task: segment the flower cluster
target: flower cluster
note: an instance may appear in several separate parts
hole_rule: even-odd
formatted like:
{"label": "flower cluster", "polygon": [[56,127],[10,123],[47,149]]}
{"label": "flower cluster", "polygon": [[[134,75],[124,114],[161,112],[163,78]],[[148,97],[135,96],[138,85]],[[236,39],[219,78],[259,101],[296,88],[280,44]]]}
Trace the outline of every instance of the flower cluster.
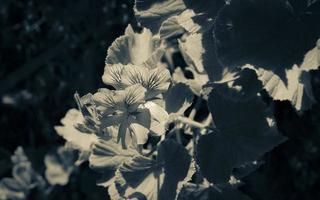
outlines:
{"label": "flower cluster", "polygon": [[[281,43],[276,40],[267,45],[265,49],[254,46],[260,40],[250,39],[262,36],[268,39],[275,21],[259,13],[265,1],[234,0],[230,1],[216,0],[204,5],[192,0],[165,0],[156,2],[148,1],[136,1],[134,9],[137,20],[144,28],[138,33],[129,25],[124,35],[117,38],[109,48],[102,79],[107,87],[81,97],[76,92],[75,97],[79,109],[70,109],[60,123],[64,125],[56,127],[58,134],[65,138],[68,144],[80,152],[78,163],[89,160],[90,167],[102,173],[98,184],[107,187],[111,199],[218,199],[249,199],[236,189],[241,179],[259,166],[256,160],[262,155],[286,140],[277,130],[272,110],[263,100],[261,91],[265,90],[274,100],[289,100],[299,113],[310,108],[315,101],[312,93],[308,72],[319,67],[319,44],[315,47],[316,42],[314,34],[310,42],[297,51],[289,58],[286,51],[273,55],[268,47],[279,46],[286,48],[285,34],[287,30],[279,29],[276,34]],[[279,20],[284,23],[296,19],[292,9],[288,7],[291,1],[270,1],[266,5],[275,6],[291,20]],[[175,63],[174,55],[180,55],[186,63]],[[315,3],[308,2],[303,12],[313,8]],[[257,32],[251,32],[251,25],[256,26]],[[264,21],[268,26],[261,25],[256,19]],[[241,56],[242,49],[249,54]],[[296,29],[287,23],[285,27]],[[309,30],[317,31],[312,25]],[[244,12],[248,9],[253,12]]]}
{"label": "flower cluster", "polygon": [[[78,130],[85,132],[92,132],[99,136],[106,134],[106,128],[111,128],[116,129],[116,134],[117,142],[121,142],[123,149],[128,145],[138,146],[147,143],[149,134],[160,136],[165,133],[165,123],[168,117],[167,113],[159,104],[163,99],[163,94],[168,90],[170,83],[170,72],[161,64],[160,60],[163,54],[157,39],[152,37],[151,32],[145,29],[140,33],[135,33],[129,25],[126,31],[126,35],[116,40],[113,45],[109,48],[104,74],[102,78],[105,84],[113,87],[115,90],[104,88],[99,89],[96,93],[79,97],[78,93],[74,95],[79,108],[84,119],[83,123],[77,124]],[[120,49],[127,49],[127,56],[122,51],[119,55]],[[146,45],[146,47],[141,47],[141,45]]]}
{"label": "flower cluster", "polygon": [[[70,109],[61,121],[63,125],[55,127],[59,135],[65,138],[69,145],[80,152],[78,162],[89,161],[92,168],[98,171],[103,175],[100,181],[100,185],[109,186],[115,183],[120,184],[118,179],[121,177],[119,170],[126,162],[140,164],[147,162],[153,165],[159,165],[152,157],[154,150],[161,147],[157,142],[148,142],[154,138],[163,141],[167,130],[167,126],[169,122],[169,114],[181,107],[180,104],[172,106],[168,104],[175,95],[171,90],[178,89],[176,84],[172,83],[170,72],[166,64],[162,62],[162,58],[165,52],[161,41],[158,36],[153,35],[150,30],[144,29],[140,32],[134,32],[130,24],[126,30],[124,35],[115,40],[113,44],[109,47],[102,79],[108,88],[100,88],[96,93],[80,96],[76,92],[75,97],[78,106],[78,110],[74,109]],[[157,169],[155,173],[164,173]],[[128,195],[133,191],[128,189]],[[187,154],[185,149],[182,154]],[[189,106],[185,106],[182,112]],[[186,98],[184,96],[176,98]],[[185,104],[183,100],[181,103]]]}

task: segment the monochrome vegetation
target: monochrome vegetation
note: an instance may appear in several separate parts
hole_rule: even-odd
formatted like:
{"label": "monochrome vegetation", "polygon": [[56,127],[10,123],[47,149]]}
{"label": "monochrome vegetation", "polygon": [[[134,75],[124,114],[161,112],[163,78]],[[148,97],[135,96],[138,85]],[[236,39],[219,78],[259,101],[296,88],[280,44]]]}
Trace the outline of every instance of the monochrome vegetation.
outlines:
{"label": "monochrome vegetation", "polygon": [[[43,192],[44,196],[50,193],[54,185],[66,185],[71,174],[81,165],[89,165],[91,169],[99,173],[98,185],[106,188],[111,199],[139,199],[158,200],[182,199],[245,200],[252,198],[237,189],[243,184],[242,179],[260,167],[263,163],[262,156],[288,139],[278,130],[274,114],[274,100],[288,101],[299,115],[310,109],[317,101],[313,93],[310,72],[317,70],[320,65],[320,2],[316,0],[210,0],[206,1],[192,0],[136,0],[134,8],[135,16],[141,27],[134,27],[129,24],[122,35],[115,40],[107,50],[104,72],[101,79],[105,86],[87,94],[82,94],[75,91],[74,99],[78,107],[69,109],[54,130],[67,142],[53,153],[46,154],[44,161],[46,168],[43,175],[35,171],[20,146],[12,157],[13,164],[12,177],[2,179],[0,185],[0,199],[28,199],[29,192],[36,187]],[[180,66],[173,60],[177,52],[181,54],[187,67]]]}

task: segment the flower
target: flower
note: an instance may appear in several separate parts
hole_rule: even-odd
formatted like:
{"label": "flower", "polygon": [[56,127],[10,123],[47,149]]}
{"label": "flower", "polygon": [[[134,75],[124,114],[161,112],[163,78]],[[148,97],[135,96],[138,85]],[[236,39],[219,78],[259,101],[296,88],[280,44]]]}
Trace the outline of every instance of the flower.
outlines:
{"label": "flower", "polygon": [[62,126],[56,126],[54,127],[56,131],[60,136],[64,138],[73,149],[78,150],[83,155],[79,157],[85,161],[90,153],[91,146],[93,142],[98,140],[98,138],[94,131],[83,128],[78,128],[85,125],[83,125],[85,119],[84,118],[81,112],[76,109],[71,109],[66,113],[65,117],[61,120]]}
{"label": "flower", "polygon": [[117,141],[122,143],[123,148],[126,148],[126,144],[128,140],[129,135],[137,145],[145,144],[148,138],[148,133],[151,132],[157,135],[160,135],[164,133],[164,129],[158,128],[162,122],[157,120],[158,116],[166,118],[168,114],[160,106],[156,105],[150,106],[150,103],[146,103],[146,89],[139,84],[129,86],[123,90],[114,91],[106,89],[99,90],[96,94],[93,95],[93,100],[96,105],[96,109],[98,113],[100,125],[101,129],[112,126],[118,126],[118,130]]}
{"label": "flower", "polygon": [[146,89],[146,100],[150,100],[154,98],[158,95],[163,93],[167,91],[169,87],[171,78],[169,70],[165,68],[161,67],[154,68],[150,68],[143,66],[139,66],[130,64],[126,65],[122,65],[118,64],[119,65],[113,65],[105,69],[104,81],[105,83],[114,87],[118,89],[123,89],[127,87],[132,85],[139,84]]}

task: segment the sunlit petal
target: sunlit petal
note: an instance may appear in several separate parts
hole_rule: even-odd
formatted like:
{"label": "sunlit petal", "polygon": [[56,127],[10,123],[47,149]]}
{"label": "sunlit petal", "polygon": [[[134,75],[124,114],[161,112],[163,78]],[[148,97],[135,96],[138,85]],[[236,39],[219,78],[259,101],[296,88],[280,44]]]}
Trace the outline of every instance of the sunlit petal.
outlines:
{"label": "sunlit petal", "polygon": [[137,107],[139,105],[145,102],[145,97],[146,89],[139,84],[137,84],[126,88],[123,92],[124,101],[127,107],[128,107],[128,111],[130,112],[134,111]]}
{"label": "sunlit petal", "polygon": [[148,138],[149,129],[140,124],[136,122],[132,122],[134,123],[131,123],[129,129],[130,127],[130,132],[133,134],[136,139],[138,145],[145,144],[147,142]]}
{"label": "sunlit petal", "polygon": [[108,85],[110,85],[116,88],[117,89],[121,88],[121,75],[124,65],[120,64],[115,64],[113,65],[106,65],[105,70],[104,68],[104,73],[102,77],[103,82]]}
{"label": "sunlit petal", "polygon": [[151,119],[150,124],[150,129],[152,132],[153,133],[157,135],[162,135],[164,134],[166,130],[165,127],[169,117],[168,113],[161,107],[158,105],[150,101],[145,104],[145,107],[149,110]]}
{"label": "sunlit petal", "polygon": [[164,68],[157,68],[155,69],[150,71],[150,73],[147,81],[146,86],[148,92],[147,97],[149,99],[156,96],[161,93],[163,93],[168,90],[170,83],[170,78],[171,78],[169,70],[168,70]]}
{"label": "sunlit petal", "polygon": [[93,95],[93,99],[95,103],[97,111],[101,114],[109,114],[115,111],[117,108],[118,103],[116,98],[115,97],[115,91],[106,89],[107,88],[103,88]]}
{"label": "sunlit petal", "polygon": [[149,69],[141,66],[130,65],[126,65],[128,66],[125,66],[123,71],[122,74],[122,81],[123,85],[128,86],[139,84],[144,85],[147,79]]}

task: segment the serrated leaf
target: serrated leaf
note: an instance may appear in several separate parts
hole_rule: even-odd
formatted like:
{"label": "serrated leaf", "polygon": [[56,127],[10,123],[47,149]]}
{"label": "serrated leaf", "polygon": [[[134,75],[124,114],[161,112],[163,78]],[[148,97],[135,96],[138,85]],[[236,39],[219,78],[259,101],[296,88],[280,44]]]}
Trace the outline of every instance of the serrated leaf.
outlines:
{"label": "serrated leaf", "polygon": [[255,96],[261,91],[262,87],[262,85],[258,79],[256,74],[254,70],[248,69],[245,69],[241,70],[235,70],[225,75],[221,80],[211,83],[212,86],[215,91],[220,93],[223,96],[231,100],[236,101],[245,101]]}
{"label": "serrated leaf", "polygon": [[143,156],[137,156],[130,160],[123,163],[118,172],[116,172],[116,182],[110,192],[114,196],[118,195],[127,198],[138,193],[146,199],[168,199],[174,199],[178,182],[184,179],[187,174],[191,160],[185,148],[179,144],[171,140],[165,140],[159,145],[157,161]]}
{"label": "serrated leaf", "polygon": [[92,152],[89,158],[90,167],[96,170],[102,171],[107,170],[115,170],[125,161],[130,159],[134,156],[137,155],[137,152],[131,148],[127,149],[122,149],[121,145],[120,145],[116,143],[112,140],[107,141],[103,140],[99,140],[98,142],[94,143],[92,150]]}
{"label": "serrated leaf", "polygon": [[75,166],[74,167],[75,161],[75,157],[71,149],[67,149],[66,147],[59,147],[56,154],[47,154],[45,157],[44,161],[46,168],[45,172],[45,176],[48,182],[52,185],[65,185],[69,182],[69,178]]}
{"label": "serrated leaf", "polygon": [[178,37],[184,34],[187,31],[180,25],[179,21],[178,16],[174,16],[172,17],[171,17],[162,23],[162,24],[159,31],[160,37],[160,38],[165,39],[173,38]]}
{"label": "serrated leaf", "polygon": [[81,132],[77,129],[75,127],[78,123],[82,123],[84,119],[81,113],[81,112],[76,109],[69,109],[64,118],[60,122],[64,125],[62,126],[55,126],[55,130],[57,131],[58,135],[62,136],[65,140],[71,144],[73,148],[82,151],[89,151],[92,143],[98,140],[97,136],[95,134],[91,133],[85,133]]}
{"label": "serrated leaf", "polygon": [[263,87],[274,100],[288,100],[294,106],[297,111],[301,112],[311,108],[311,107],[316,101],[313,94],[310,77],[309,73],[300,68],[296,65],[289,69],[285,71],[286,75],[287,82],[283,81],[278,75],[269,70],[264,70],[264,69],[246,65],[245,67],[252,69],[254,69],[257,74],[258,79],[262,82]]}
{"label": "serrated leaf", "polygon": [[[293,0],[285,1],[269,0],[271,1],[259,0],[254,1],[248,0],[233,0],[219,12],[215,22],[214,35],[215,35],[218,57],[224,65],[231,67],[236,67],[248,64],[259,66],[267,70],[278,71],[280,75],[284,69],[289,69],[295,64],[301,64],[305,52],[312,48],[319,36],[320,32],[319,27],[315,25],[320,19],[319,11],[311,7],[296,6],[292,4]],[[306,0],[302,0],[301,2],[306,2]]]}
{"label": "serrated leaf", "polygon": [[107,67],[114,64],[121,64],[125,65],[129,64],[138,65],[145,63],[160,46],[160,40],[152,35],[149,29],[144,28],[140,33],[135,33],[130,25],[129,25],[125,31],[125,35],[121,36],[114,41],[108,50],[106,59],[105,63]]}
{"label": "serrated leaf", "polygon": [[234,190],[228,189],[220,192],[215,189],[214,188],[207,185],[200,184],[198,185],[191,183],[187,183],[189,184],[185,184],[180,193],[177,199],[180,200],[206,200],[210,199],[215,200],[250,200],[250,198],[239,191],[238,190]]}
{"label": "serrated leaf", "polygon": [[155,160],[150,159],[150,158],[139,155],[137,155],[131,159],[126,162],[125,162],[120,166],[119,170],[121,173],[126,182],[129,186],[134,188],[138,187],[141,182],[143,182],[145,178],[151,174],[156,173],[157,173],[157,164]]}
{"label": "serrated leaf", "polygon": [[320,65],[320,39],[318,39],[316,46],[305,54],[304,59],[300,67],[302,69],[306,71],[318,69],[318,68]]}
{"label": "serrated leaf", "polygon": [[209,29],[213,26],[213,20],[206,15],[202,13],[203,14],[197,14],[191,9],[186,9],[186,10],[181,13],[181,14],[173,16],[169,18],[162,23],[159,31],[160,33],[160,37],[163,39],[169,39],[180,36],[185,33],[194,33],[203,32]]}
{"label": "serrated leaf", "polygon": [[222,96],[218,93],[213,91],[210,95],[208,105],[210,111],[213,117],[216,126],[219,131],[206,135],[200,137],[197,147],[197,161],[200,167],[202,173],[210,182],[219,183],[227,182],[234,168],[238,167],[247,162],[253,161],[285,140],[285,138],[277,133],[276,127],[274,125],[273,121],[270,117],[266,106],[258,96],[242,102],[235,102]]}
{"label": "serrated leaf", "polygon": [[[158,33],[160,26],[165,24],[164,21],[173,16],[177,16],[178,22],[181,25],[188,31],[196,31],[193,27],[200,27],[198,29],[206,23],[210,22],[220,8],[225,4],[225,0],[218,0],[207,2],[205,4],[201,4],[194,0],[174,0],[154,1],[136,0],[134,9],[136,18],[142,25],[151,29],[153,33]],[[190,12],[187,14],[183,12]]]}
{"label": "serrated leaf", "polygon": [[160,27],[162,22],[169,18],[169,17],[180,13],[186,9],[186,6],[183,0],[158,0],[154,1],[142,0],[136,0],[135,3],[134,9],[136,18],[142,25],[151,29],[153,33],[157,33]]}
{"label": "serrated leaf", "polygon": [[214,39],[210,31],[205,32],[192,34],[186,37],[185,40],[179,40],[179,47],[184,58],[188,65],[192,67],[198,74],[202,74],[206,73],[211,81],[217,81],[222,79],[223,75],[228,68],[224,69],[218,61],[215,49]]}

